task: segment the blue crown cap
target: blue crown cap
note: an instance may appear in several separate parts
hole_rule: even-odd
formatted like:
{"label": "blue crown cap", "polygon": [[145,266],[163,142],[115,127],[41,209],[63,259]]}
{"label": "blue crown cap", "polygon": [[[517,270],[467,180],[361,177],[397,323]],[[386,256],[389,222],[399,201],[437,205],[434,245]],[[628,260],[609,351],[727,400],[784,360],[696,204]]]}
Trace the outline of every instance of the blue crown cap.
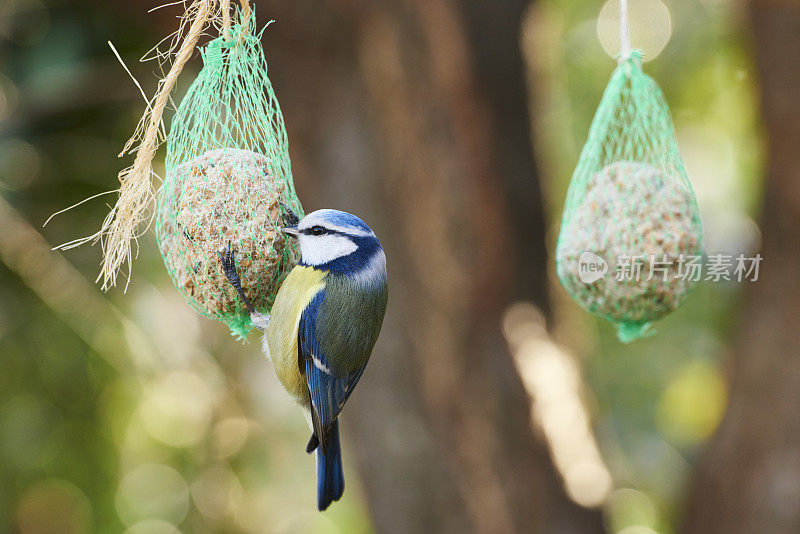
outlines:
{"label": "blue crown cap", "polygon": [[368,225],[360,218],[350,213],[332,209],[322,209],[317,212],[317,215],[335,225],[347,227],[354,227],[369,232],[371,231]]}

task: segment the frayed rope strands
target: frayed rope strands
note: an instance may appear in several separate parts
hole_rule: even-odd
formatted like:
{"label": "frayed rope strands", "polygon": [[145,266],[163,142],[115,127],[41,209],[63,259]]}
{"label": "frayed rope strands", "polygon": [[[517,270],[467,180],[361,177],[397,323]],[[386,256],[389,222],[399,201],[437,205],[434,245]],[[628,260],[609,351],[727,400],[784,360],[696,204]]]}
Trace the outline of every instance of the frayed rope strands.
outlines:
{"label": "frayed rope strands", "polygon": [[[119,156],[134,152],[136,156],[133,164],[119,172],[119,198],[104,220],[99,230],[94,234],[59,245],[55,249],[67,250],[89,242],[100,241],[103,253],[100,273],[96,281],[102,280],[102,289],[106,290],[116,285],[117,274],[122,266],[127,263],[129,284],[134,254],[132,243],[137,243],[138,238],[150,226],[153,216],[148,210],[155,196],[151,180],[155,175],[152,169],[152,161],[159,146],[165,137],[162,120],[163,113],[180,74],[193,53],[200,37],[211,22],[217,25],[220,19],[224,27],[226,16],[230,27],[229,8],[230,0],[194,0],[183,15],[180,28],[174,35],[177,42],[186,24],[191,21],[189,28],[175,55],[168,73],[160,82],[155,96],[151,102],[147,102],[147,107],[133,135],[127,142]],[[242,13],[249,22],[250,9],[248,0],[241,0]],[[162,56],[156,53],[159,60],[172,55],[172,48]],[[246,33],[247,27],[243,26],[242,31]],[[145,228],[140,228],[147,221]]]}

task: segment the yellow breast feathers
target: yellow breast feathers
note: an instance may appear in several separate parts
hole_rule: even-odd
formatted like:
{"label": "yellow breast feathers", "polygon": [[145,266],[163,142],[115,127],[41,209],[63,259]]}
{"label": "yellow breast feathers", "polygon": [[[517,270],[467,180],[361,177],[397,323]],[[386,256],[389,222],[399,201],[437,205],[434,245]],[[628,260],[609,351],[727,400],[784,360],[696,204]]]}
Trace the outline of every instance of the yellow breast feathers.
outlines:
{"label": "yellow breast feathers", "polygon": [[298,361],[298,333],[300,319],[303,311],[316,294],[325,286],[324,278],[326,273],[308,266],[296,266],[285,279],[279,290],[274,303],[266,336],[271,358],[278,378],[287,392],[303,405],[307,405],[309,401],[308,388],[304,377],[300,372]]}

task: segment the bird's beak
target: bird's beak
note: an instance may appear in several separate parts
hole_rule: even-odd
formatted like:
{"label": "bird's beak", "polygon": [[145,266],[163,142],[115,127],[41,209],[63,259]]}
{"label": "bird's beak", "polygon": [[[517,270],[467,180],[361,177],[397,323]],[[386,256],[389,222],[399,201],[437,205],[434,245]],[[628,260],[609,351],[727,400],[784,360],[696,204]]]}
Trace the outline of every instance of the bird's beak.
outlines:
{"label": "bird's beak", "polygon": [[291,226],[283,227],[282,232],[290,236],[295,238],[299,236],[299,231],[296,224]]}

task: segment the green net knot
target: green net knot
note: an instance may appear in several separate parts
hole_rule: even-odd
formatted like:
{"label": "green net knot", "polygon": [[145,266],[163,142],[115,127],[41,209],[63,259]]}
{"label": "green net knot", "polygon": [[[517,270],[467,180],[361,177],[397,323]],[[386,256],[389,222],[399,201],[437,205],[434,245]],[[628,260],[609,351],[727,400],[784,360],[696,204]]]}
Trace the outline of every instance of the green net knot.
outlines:
{"label": "green net knot", "polygon": [[656,332],[652,327],[652,323],[648,322],[627,322],[623,321],[615,323],[617,336],[620,341],[627,344],[637,339],[654,336]]}
{"label": "green net knot", "polygon": [[241,314],[233,314],[226,318],[225,322],[234,337],[238,340],[245,340],[249,332],[253,329],[253,325],[249,315],[245,316]]}
{"label": "green net knot", "polygon": [[618,65],[628,63],[640,69],[641,71],[643,56],[643,51],[639,49],[632,49],[629,54],[625,57],[621,52],[617,57]]}

